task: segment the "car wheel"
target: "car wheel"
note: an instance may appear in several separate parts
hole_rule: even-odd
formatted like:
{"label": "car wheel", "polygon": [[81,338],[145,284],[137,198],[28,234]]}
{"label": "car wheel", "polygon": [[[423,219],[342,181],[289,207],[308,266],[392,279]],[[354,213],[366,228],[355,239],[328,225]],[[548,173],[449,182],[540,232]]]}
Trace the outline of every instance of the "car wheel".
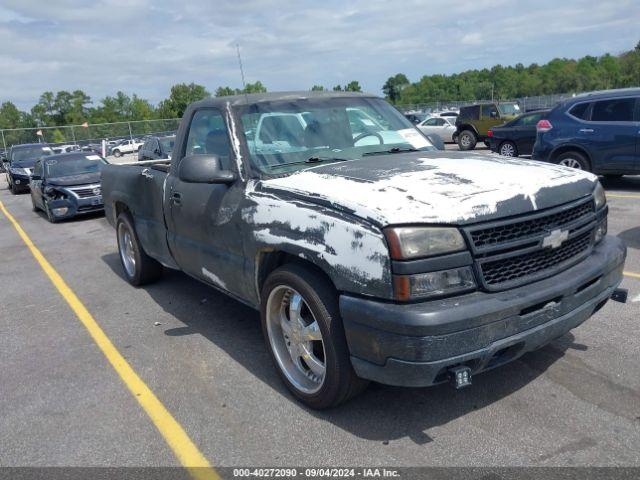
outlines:
{"label": "car wheel", "polygon": [[118,248],[120,259],[127,279],[133,286],[139,286],[153,282],[160,278],[162,271],[162,267],[160,263],[146,254],[142,248],[136,233],[131,216],[127,213],[121,213],[117,219],[116,225]]}
{"label": "car wheel", "polygon": [[120,157],[122,155],[120,151],[121,150],[115,150],[112,152],[115,157]]}
{"label": "car wheel", "polygon": [[477,143],[477,139],[474,132],[468,130],[464,130],[459,134],[458,139],[458,143],[459,149],[465,151],[474,149]]}
{"label": "car wheel", "polygon": [[584,155],[576,151],[570,151],[561,154],[557,157],[555,163],[566,167],[575,168],[580,170],[591,171],[589,162]]}
{"label": "car wheel", "polygon": [[499,152],[500,155],[510,157],[517,157],[518,155],[517,148],[515,144],[513,142],[509,141],[505,141],[500,145]]}
{"label": "car wheel", "polygon": [[272,359],[281,378],[292,393],[303,402],[314,409],[322,409],[337,406],[359,393],[367,386],[368,382],[357,377],[352,367],[337,300],[337,293],[331,284],[319,274],[301,265],[289,264],[277,269],[268,276],[261,291],[261,316],[263,332]]}
{"label": "car wheel", "polygon": [[13,195],[17,195],[19,192],[19,190],[17,186],[12,182],[11,183],[9,187]]}

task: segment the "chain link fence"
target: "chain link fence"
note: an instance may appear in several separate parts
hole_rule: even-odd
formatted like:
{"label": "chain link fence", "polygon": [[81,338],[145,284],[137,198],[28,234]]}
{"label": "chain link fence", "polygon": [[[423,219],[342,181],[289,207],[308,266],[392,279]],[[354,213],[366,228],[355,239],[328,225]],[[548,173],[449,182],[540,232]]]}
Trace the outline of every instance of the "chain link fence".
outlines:
{"label": "chain link fence", "polygon": [[[483,100],[452,101],[442,100],[417,104],[397,105],[397,108],[404,113],[421,112],[425,113],[436,112],[451,110],[458,110],[463,106],[493,102],[489,99]],[[554,107],[558,103],[563,100],[574,96],[573,92],[566,94],[559,94],[528,97],[522,97],[511,99],[495,99],[495,101],[517,101],[524,112]]]}
{"label": "chain link fence", "polygon": [[181,119],[164,119],[77,125],[48,127],[41,127],[17,129],[0,129],[0,147],[6,151],[13,145],[29,143],[45,143],[52,147],[66,145],[75,145],[79,147],[92,146],[99,146],[103,140],[109,141],[127,139],[141,139],[152,134],[157,136],[175,134]]}

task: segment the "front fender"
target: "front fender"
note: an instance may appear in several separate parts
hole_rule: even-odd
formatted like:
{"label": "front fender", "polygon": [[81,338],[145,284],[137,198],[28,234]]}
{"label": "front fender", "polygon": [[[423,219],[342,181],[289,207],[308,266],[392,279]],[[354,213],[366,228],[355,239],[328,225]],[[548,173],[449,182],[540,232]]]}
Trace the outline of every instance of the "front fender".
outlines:
{"label": "front fender", "polygon": [[380,229],[342,212],[300,200],[282,199],[272,195],[253,192],[248,206],[243,208],[242,217],[250,232],[246,254],[248,258],[255,258],[263,251],[277,251],[298,257],[313,264],[325,272],[332,281],[337,290],[365,296],[389,299],[393,298],[390,261],[386,241]]}

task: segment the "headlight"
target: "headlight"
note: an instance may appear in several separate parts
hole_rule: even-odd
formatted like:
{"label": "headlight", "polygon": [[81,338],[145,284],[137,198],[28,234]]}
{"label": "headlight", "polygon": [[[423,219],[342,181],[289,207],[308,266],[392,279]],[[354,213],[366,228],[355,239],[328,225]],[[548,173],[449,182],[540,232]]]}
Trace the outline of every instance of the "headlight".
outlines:
{"label": "headlight", "polygon": [[11,174],[12,173],[18,175],[29,175],[29,171],[27,169],[19,167],[10,167]]}
{"label": "headlight", "polygon": [[596,210],[598,210],[606,205],[606,198],[605,191],[599,181],[598,181],[595,188],[593,193],[595,205]]}
{"label": "headlight", "polygon": [[385,233],[389,246],[392,259],[397,260],[406,260],[460,251],[466,249],[466,245],[462,236],[456,228],[430,227],[397,227],[385,229]]}
{"label": "headlight", "polygon": [[476,287],[474,276],[470,266],[463,267],[446,270],[410,275],[394,275],[394,295],[396,300],[403,301],[413,300],[437,296],[449,295],[466,291],[474,290]]}

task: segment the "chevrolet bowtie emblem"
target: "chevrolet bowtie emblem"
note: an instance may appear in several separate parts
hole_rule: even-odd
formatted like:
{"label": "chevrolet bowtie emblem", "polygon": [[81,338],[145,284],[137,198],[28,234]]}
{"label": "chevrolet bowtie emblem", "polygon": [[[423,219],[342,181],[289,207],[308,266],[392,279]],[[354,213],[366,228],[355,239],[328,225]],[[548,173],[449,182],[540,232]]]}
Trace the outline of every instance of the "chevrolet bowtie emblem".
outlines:
{"label": "chevrolet bowtie emblem", "polygon": [[565,230],[557,229],[550,232],[547,236],[543,238],[542,247],[555,249],[559,247],[567,240],[569,235],[569,231]]}

